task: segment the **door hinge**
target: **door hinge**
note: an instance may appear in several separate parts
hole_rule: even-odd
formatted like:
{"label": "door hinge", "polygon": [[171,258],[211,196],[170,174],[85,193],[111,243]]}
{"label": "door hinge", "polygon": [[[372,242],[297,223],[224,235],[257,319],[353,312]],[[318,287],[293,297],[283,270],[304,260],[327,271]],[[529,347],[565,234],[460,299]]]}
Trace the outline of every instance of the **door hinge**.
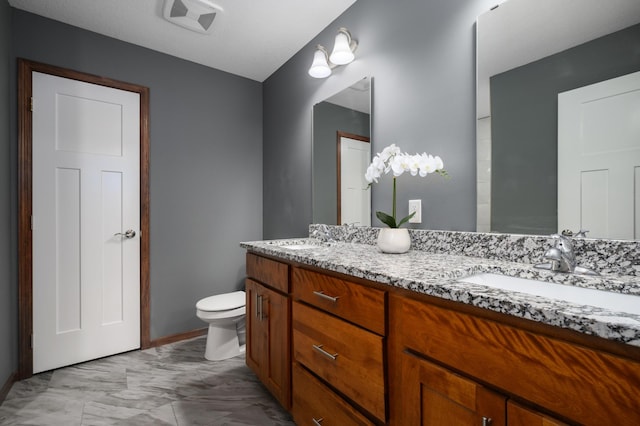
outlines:
{"label": "door hinge", "polygon": [[32,96],[30,99],[30,109],[33,113],[34,107],[34,101]]}
{"label": "door hinge", "polygon": [[30,229],[33,230],[33,222],[34,224],[33,218],[33,214],[30,218]]}
{"label": "door hinge", "polygon": [[35,335],[31,334],[30,344],[30,348],[33,349],[34,347],[34,336]]}

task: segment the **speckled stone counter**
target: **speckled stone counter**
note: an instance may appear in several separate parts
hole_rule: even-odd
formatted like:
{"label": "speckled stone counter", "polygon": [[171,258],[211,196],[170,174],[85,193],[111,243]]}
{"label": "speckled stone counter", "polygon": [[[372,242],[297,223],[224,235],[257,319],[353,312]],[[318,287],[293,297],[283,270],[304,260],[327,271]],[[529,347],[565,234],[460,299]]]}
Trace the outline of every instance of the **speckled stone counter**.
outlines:
{"label": "speckled stone counter", "polygon": [[[640,347],[640,315],[583,305],[517,292],[498,289],[481,285],[459,282],[458,279],[481,272],[487,272],[628,294],[637,297],[640,305],[640,281],[635,275],[639,265],[626,257],[637,255],[637,244],[633,242],[620,242],[626,251],[621,255],[615,251],[607,253],[602,249],[595,254],[590,246],[588,256],[585,251],[578,252],[578,263],[587,266],[595,266],[603,275],[595,277],[556,273],[534,268],[533,263],[540,262],[545,249],[552,245],[548,238],[540,237],[469,233],[453,233],[445,231],[412,231],[412,248],[407,254],[382,254],[375,245],[376,228],[358,228],[348,231],[343,227],[331,227],[330,241],[323,241],[315,238],[246,242],[240,244],[244,249],[312,266],[483,308]],[[626,275],[614,274],[610,270],[620,270],[619,266],[606,266],[616,261],[615,256],[623,256],[616,263],[629,262],[624,271],[635,273]],[[482,244],[491,244],[491,236],[495,236],[499,246],[506,251],[506,260],[500,258],[495,247],[486,247]],[[615,246],[617,242],[606,242],[602,240],[586,240],[579,246],[600,245]],[[309,235],[317,235],[316,225],[311,225]],[[509,259],[515,249],[518,254],[517,262]],[[448,244],[450,252],[443,253]],[[520,250],[509,247],[509,242]]]}

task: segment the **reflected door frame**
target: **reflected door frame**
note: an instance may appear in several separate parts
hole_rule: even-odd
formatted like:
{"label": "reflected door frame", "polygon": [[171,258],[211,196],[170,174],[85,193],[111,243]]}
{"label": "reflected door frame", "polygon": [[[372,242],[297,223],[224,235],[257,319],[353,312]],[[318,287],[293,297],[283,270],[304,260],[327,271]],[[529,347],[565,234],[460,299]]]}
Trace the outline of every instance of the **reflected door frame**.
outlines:
{"label": "reflected door frame", "polygon": [[337,185],[337,220],[336,224],[339,225],[341,224],[341,211],[342,207],[341,198],[342,197],[341,190],[341,140],[343,137],[368,143],[370,143],[370,138],[365,136],[355,134],[341,131],[337,131],[336,134],[337,160],[336,161]]}
{"label": "reflected door frame", "polygon": [[31,223],[32,213],[32,144],[33,140],[32,127],[32,73],[37,72],[132,92],[140,94],[140,280],[140,340],[141,350],[150,347],[150,327],[149,254],[150,250],[149,221],[149,88],[76,71],[18,58],[18,306],[19,310],[18,317],[19,336],[18,341],[19,354],[18,365],[18,380],[33,376],[33,353],[32,344],[33,322],[33,262],[32,253],[33,245]]}

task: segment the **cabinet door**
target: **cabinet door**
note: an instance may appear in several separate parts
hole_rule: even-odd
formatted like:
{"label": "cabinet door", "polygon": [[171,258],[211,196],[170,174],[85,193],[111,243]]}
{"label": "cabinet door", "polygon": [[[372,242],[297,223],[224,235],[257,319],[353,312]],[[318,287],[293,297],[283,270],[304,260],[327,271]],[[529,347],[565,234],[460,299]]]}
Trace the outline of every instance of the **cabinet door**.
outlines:
{"label": "cabinet door", "polygon": [[291,361],[290,354],[290,339],[289,335],[290,323],[290,311],[289,298],[250,279],[247,279],[245,289],[247,297],[247,339],[246,362],[264,384],[286,409],[290,408],[291,383],[289,366]]}
{"label": "cabinet door", "polygon": [[505,426],[506,397],[489,390],[475,382],[408,352],[403,352],[401,360],[402,367],[401,372],[403,385],[401,422],[403,426],[419,425],[424,426],[447,426],[452,425],[467,426],[480,426],[484,425],[497,426]]}
{"label": "cabinet door", "polygon": [[522,406],[510,400],[507,404],[507,417],[509,426],[566,426],[566,424],[528,408]]}

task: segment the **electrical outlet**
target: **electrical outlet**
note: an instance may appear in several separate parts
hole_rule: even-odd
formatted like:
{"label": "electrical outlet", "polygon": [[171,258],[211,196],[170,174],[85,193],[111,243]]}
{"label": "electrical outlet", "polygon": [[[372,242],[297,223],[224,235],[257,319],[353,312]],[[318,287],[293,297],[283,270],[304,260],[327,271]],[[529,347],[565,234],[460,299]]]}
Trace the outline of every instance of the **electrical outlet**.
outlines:
{"label": "electrical outlet", "polygon": [[421,223],[421,200],[419,199],[417,200],[409,200],[409,206],[408,210],[409,214],[415,212],[415,214],[410,220],[409,218],[409,223]]}

